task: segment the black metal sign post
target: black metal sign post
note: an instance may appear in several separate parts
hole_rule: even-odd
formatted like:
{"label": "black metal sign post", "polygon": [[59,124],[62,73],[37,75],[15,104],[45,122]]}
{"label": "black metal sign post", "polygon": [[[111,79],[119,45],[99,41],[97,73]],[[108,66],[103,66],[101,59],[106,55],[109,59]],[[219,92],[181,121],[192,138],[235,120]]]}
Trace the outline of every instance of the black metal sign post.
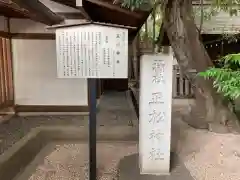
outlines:
{"label": "black metal sign post", "polygon": [[88,78],[88,85],[89,109],[89,180],[96,180],[97,178],[97,171],[96,152],[96,128],[97,130],[96,121],[96,107],[97,103],[96,98],[96,79],[94,79]]}

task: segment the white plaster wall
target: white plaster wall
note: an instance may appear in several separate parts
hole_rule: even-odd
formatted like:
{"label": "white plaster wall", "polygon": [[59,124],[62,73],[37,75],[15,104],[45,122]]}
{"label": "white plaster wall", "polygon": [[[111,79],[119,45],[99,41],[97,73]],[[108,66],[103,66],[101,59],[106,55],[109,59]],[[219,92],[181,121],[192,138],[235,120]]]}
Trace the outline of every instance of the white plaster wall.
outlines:
{"label": "white plaster wall", "polygon": [[54,30],[50,29],[52,30],[47,29],[47,26],[41,23],[33,21],[29,19],[22,19],[14,18],[10,18],[10,32],[13,33],[54,33]]}
{"label": "white plaster wall", "polygon": [[29,40],[13,39],[12,42],[14,73],[15,100],[15,104],[22,105],[87,105],[87,83],[86,79],[57,79],[56,65],[55,40]]}
{"label": "white plaster wall", "polygon": [[[14,18],[10,18],[10,29],[11,33],[55,33],[55,30],[53,29],[49,29],[48,26],[38,22],[35,22],[29,19],[24,20],[22,19]],[[80,23],[87,20],[81,19],[66,19],[65,21],[60,24],[73,24]]]}
{"label": "white plaster wall", "polygon": [[[56,53],[55,40],[36,40],[16,39],[12,39],[12,49],[13,55],[14,75],[15,99],[15,104],[22,105],[88,105],[87,96],[87,79],[58,79],[56,69]],[[47,33],[52,32],[45,29],[46,26],[43,24],[34,22],[30,20],[16,19],[10,19],[10,31],[13,33]]]}
{"label": "white plaster wall", "polygon": [[[12,39],[12,45],[14,72],[15,101],[15,104],[22,105],[88,105],[87,92],[87,79],[58,79],[56,69],[56,53],[55,40],[36,40],[16,39]],[[53,29],[49,30],[46,25],[30,20],[24,19],[10,18],[10,33],[55,33]],[[79,10],[59,4],[49,0],[39,0],[54,12],[80,12]],[[68,24],[81,22],[83,20],[69,19],[62,23],[68,23]]]}
{"label": "white plaster wall", "polygon": [[7,32],[8,31],[7,18],[3,16],[0,16],[0,31],[6,31]]}
{"label": "white plaster wall", "polygon": [[2,16],[0,16],[0,31],[4,31],[4,17]]}

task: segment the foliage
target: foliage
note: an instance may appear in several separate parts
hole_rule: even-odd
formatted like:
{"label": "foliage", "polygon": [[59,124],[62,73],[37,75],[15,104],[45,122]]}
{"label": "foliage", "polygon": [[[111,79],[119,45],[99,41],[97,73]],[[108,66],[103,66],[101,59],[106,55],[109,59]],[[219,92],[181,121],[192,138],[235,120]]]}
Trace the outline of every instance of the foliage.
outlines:
{"label": "foliage", "polygon": [[218,8],[214,6],[206,6],[202,9],[204,10],[202,15],[201,8],[203,7],[199,6],[194,6],[193,9],[193,11],[195,19],[200,19],[201,16],[203,16],[203,19],[206,21],[210,20],[213,16],[215,16],[220,12],[220,8]]}
{"label": "foliage", "polygon": [[236,15],[235,16],[237,15],[239,10],[240,0],[213,0],[212,3],[212,5],[226,12],[230,12],[228,13],[232,16]]}
{"label": "foliage", "polygon": [[209,69],[203,72],[200,72],[198,75],[208,79],[211,78],[213,81],[213,85],[217,90],[217,92],[221,93],[226,97],[232,100],[233,100],[237,99],[240,95],[240,53],[236,54],[230,54],[220,59],[216,66]]}
{"label": "foliage", "polygon": [[124,0],[122,4],[122,6],[128,8],[132,10],[137,9],[143,9],[144,5],[148,6],[146,7],[152,6],[152,4],[151,0]]}
{"label": "foliage", "polygon": [[[239,12],[239,10],[240,0],[214,0],[210,1],[207,1],[208,3],[210,2],[210,6],[203,6],[203,13],[201,10],[201,5],[195,6],[193,6],[193,15],[197,21],[203,16],[204,21],[208,21],[209,20],[214,16],[215,16],[222,11],[228,12],[231,16],[237,16]],[[161,6],[162,1],[163,2],[167,0],[123,0],[123,2],[122,6],[133,10],[136,9],[146,9],[143,7],[154,7],[156,4]],[[140,35],[143,37],[149,37],[149,39],[153,39],[153,35],[152,30],[154,27],[150,26],[149,25],[147,31],[143,29],[145,28],[143,27],[141,28]],[[158,23],[157,21],[155,25],[154,25],[156,30],[157,35],[160,30],[161,25],[161,21],[160,19]],[[161,10],[160,12],[160,7],[156,13],[156,17],[162,16],[161,15]],[[148,18],[147,23],[152,25],[151,18]],[[231,36],[233,35],[229,35],[227,36]],[[225,34],[224,32],[221,33]]]}
{"label": "foliage", "polygon": [[[213,85],[219,93],[221,93],[226,97],[232,100],[237,99],[240,95],[240,53],[238,54],[230,54],[220,59],[217,65],[203,72],[200,72],[199,75],[205,78],[209,78],[213,79]],[[238,16],[239,11],[240,0],[212,0],[210,5],[203,8],[201,5],[193,7],[193,15],[196,20],[203,18],[205,22],[209,20],[214,16],[223,11],[228,13],[232,16]],[[142,4],[146,4],[151,5],[152,8],[156,4],[160,4],[165,0],[154,1],[156,0],[124,0],[123,6],[133,9],[140,8]],[[239,37],[239,35],[227,34],[223,32],[222,35],[223,39],[228,39],[228,41],[236,41]],[[140,35],[143,37],[146,37],[146,32],[148,37],[152,38],[152,29],[156,27],[148,27],[147,31],[142,28]],[[161,20],[154,25],[157,26],[157,33],[160,31],[161,24]],[[151,18],[148,18],[147,22],[151,22]],[[161,11],[157,12],[161,17]],[[203,9],[205,10],[201,11],[202,7]]]}
{"label": "foliage", "polygon": [[[150,41],[155,41],[157,40],[157,36],[160,31],[162,21],[161,16],[161,14],[158,8],[154,17],[153,15],[152,15],[148,17],[147,21],[144,23],[147,23],[147,28],[146,30],[146,26],[142,26],[142,27],[139,33],[140,35],[141,40],[143,40],[143,41],[147,39],[152,40]],[[153,22],[153,18],[155,18],[155,25]],[[155,34],[154,34],[153,30],[154,32],[153,28],[155,28]]]}

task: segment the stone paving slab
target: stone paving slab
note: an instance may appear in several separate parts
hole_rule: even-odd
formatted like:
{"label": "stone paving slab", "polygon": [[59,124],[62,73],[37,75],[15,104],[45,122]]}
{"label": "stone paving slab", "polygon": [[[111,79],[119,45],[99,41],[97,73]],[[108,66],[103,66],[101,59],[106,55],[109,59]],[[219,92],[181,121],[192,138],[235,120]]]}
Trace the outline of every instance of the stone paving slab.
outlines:
{"label": "stone paving slab", "polygon": [[[4,123],[0,124],[0,155],[9,148],[27,134],[33,128],[41,126],[63,126],[63,127],[71,125],[78,127],[79,126],[88,126],[89,120],[88,115],[42,115],[38,116],[14,116],[10,119]],[[133,110],[130,106],[129,102],[127,98],[127,92],[109,92],[102,95],[100,99],[100,103],[98,107],[97,122],[97,126],[134,126],[138,125],[136,117]]]}
{"label": "stone paving slab", "polygon": [[138,121],[133,108],[130,104],[129,101],[128,97],[127,92],[108,92],[102,96],[100,100],[100,103],[98,107],[99,111],[97,115],[97,121],[98,125],[102,125],[106,126],[111,125],[122,125],[133,126]]}
{"label": "stone paving slab", "polygon": [[184,163],[180,161],[176,154],[171,153],[171,171],[170,175],[161,176],[151,175],[142,175],[140,174],[139,163],[139,155],[137,154],[126,156],[119,162],[119,180],[194,180],[194,179],[190,174],[190,173],[186,167],[185,167]]}

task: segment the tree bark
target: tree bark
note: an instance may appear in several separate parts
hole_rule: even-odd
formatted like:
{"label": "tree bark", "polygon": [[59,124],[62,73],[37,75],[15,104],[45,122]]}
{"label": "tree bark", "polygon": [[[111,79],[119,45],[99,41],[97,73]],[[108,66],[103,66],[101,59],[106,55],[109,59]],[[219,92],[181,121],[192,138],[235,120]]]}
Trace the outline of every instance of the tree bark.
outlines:
{"label": "tree bark", "polygon": [[147,19],[144,25],[145,25],[145,30],[144,39],[146,39],[147,41],[148,37],[148,24]]}
{"label": "tree bark", "polygon": [[229,107],[229,102],[226,102],[224,98],[213,89],[212,81],[206,80],[191,73],[190,72],[191,69],[195,69],[199,72],[204,71],[209,67],[214,66],[209,56],[202,43],[199,39],[199,33],[195,24],[193,16],[192,7],[192,0],[169,0],[167,4],[166,4],[164,20],[163,21],[165,29],[179,65],[181,69],[190,81],[195,85],[194,89],[196,93],[196,109],[201,110],[201,114],[204,115],[203,122],[207,124],[209,129],[215,125],[220,126],[225,130],[233,132],[239,129],[238,121],[235,115]]}
{"label": "tree bark", "polygon": [[153,53],[155,50],[155,33],[156,19],[156,6],[154,3],[153,12],[152,10],[153,22],[153,33],[152,48]]}

